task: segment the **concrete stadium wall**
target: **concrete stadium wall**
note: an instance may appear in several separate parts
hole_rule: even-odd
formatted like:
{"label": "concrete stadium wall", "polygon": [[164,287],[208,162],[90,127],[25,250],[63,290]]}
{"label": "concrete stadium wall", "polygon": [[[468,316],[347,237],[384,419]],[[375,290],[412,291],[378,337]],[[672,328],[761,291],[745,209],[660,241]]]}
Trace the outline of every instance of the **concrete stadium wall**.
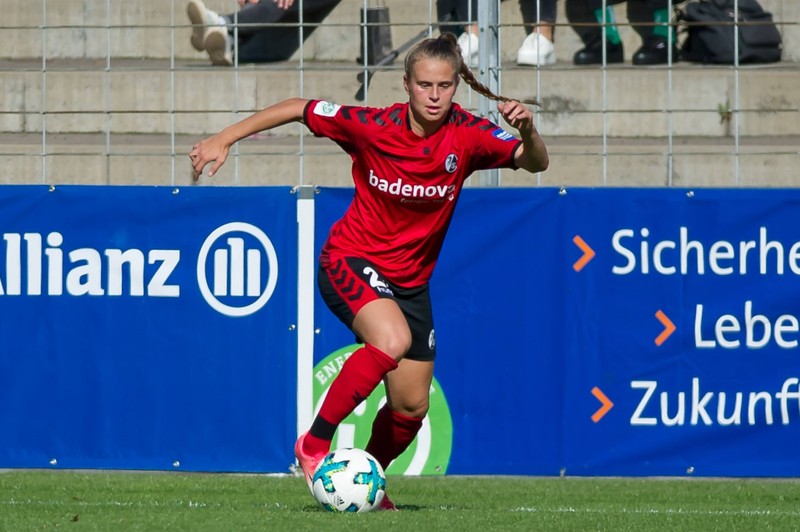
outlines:
{"label": "concrete stadium wall", "polygon": [[[0,131],[3,135],[0,162],[6,170],[0,183],[188,184],[190,180],[184,157],[192,143],[261,108],[296,94],[355,104],[361,0],[343,0],[303,47],[305,62],[301,71],[297,61],[226,68],[211,67],[205,54],[191,49],[184,1],[172,0],[47,0],[45,13],[40,2],[4,0],[5,14],[0,26],[5,55],[0,60]],[[504,171],[503,185],[636,186],[796,186],[800,139],[800,24],[800,2],[793,0],[762,0],[782,26],[785,51],[782,63],[733,68],[679,63],[671,67],[632,67],[629,60],[640,43],[632,28],[621,26],[628,62],[607,69],[574,67],[570,57],[580,45],[563,12],[563,2],[559,2],[558,64],[538,70],[515,65],[515,54],[524,36],[517,0],[501,3],[502,92],[510,97],[539,97],[537,123],[551,150],[551,170],[535,177]],[[291,125],[238,144],[232,158],[212,183],[241,185],[314,183],[347,186],[350,182],[348,157],[327,140],[310,138],[302,127]],[[394,47],[400,46],[427,26],[433,7],[427,0],[389,1]],[[405,99],[399,63],[374,77],[366,103],[379,106]],[[478,106],[475,94],[462,85],[455,99],[471,110]],[[224,12],[235,9],[235,0],[207,0],[210,6]],[[618,19],[624,24],[625,8],[617,7]]]}
{"label": "concrete stadium wall", "polygon": [[[170,58],[173,51],[177,58],[197,58],[203,56],[190,47],[188,21],[185,14],[185,2],[176,0],[144,0],[136,2],[110,1],[108,10],[104,0],[49,0],[47,12],[43,13],[41,4],[23,0],[6,0],[0,32],[6,58],[23,58],[40,57],[42,53],[41,25],[49,26],[44,47],[49,58],[104,58],[109,48],[112,57],[147,58]],[[308,42],[304,50],[306,58],[325,61],[351,61],[360,54],[359,13],[364,0],[343,0]],[[398,46],[423,29],[436,9],[426,0],[387,0],[390,12],[394,45]],[[765,9],[772,12],[777,22],[787,22],[781,28],[785,45],[785,60],[800,62],[800,3],[795,0],[760,0]],[[518,3],[514,0],[501,2],[501,23],[508,26],[501,32],[503,59],[512,60],[524,37]],[[580,45],[576,35],[567,25],[563,2],[558,2],[560,28],[556,31],[558,60],[568,61]],[[630,28],[624,28],[622,32],[628,58],[639,45],[638,38]],[[207,0],[209,8],[225,13],[233,12],[237,5],[234,0]],[[625,9],[620,5],[615,11],[621,25],[626,24]]]}

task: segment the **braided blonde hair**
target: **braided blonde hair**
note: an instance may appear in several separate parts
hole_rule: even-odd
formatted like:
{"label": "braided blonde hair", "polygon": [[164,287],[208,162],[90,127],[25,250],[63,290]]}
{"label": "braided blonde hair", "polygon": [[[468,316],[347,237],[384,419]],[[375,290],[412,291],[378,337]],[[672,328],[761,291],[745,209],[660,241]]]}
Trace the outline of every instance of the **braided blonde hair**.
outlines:
{"label": "braided blonde hair", "polygon": [[[479,82],[472,71],[463,60],[455,35],[449,32],[443,32],[440,36],[423,40],[408,53],[405,58],[404,68],[406,76],[411,77],[413,66],[422,59],[437,59],[449,63],[452,67],[472,90],[492,100],[505,102],[512,101],[512,98],[495,94],[485,85]],[[518,100],[525,104],[541,105],[537,99]]]}

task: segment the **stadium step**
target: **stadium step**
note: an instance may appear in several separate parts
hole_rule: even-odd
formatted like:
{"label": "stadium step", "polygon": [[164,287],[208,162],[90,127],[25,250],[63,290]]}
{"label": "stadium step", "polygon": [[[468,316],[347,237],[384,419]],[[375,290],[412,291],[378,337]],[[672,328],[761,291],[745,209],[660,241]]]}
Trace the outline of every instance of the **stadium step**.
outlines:
{"label": "stadium step", "polygon": [[[740,137],[738,147],[733,137],[702,138],[683,137],[667,138],[609,138],[587,137],[545,136],[552,164],[545,173],[532,175],[525,172],[501,171],[499,184],[506,186],[533,186],[736,187],[796,187],[797,148],[800,144],[800,136],[772,137]],[[3,134],[3,144],[0,148],[0,164],[4,169],[4,183],[23,184],[161,185],[182,187],[192,185],[188,153],[199,136],[158,134],[120,135],[90,134],[49,134],[44,137],[36,133]],[[351,159],[328,139],[272,134],[245,139],[232,150],[227,163],[214,178],[202,177],[202,184],[257,186],[287,185],[352,186]],[[469,185],[481,185],[482,176],[474,176]]]}
{"label": "stadium step", "polygon": [[[0,159],[8,171],[4,182],[146,184],[187,185],[190,181],[184,155],[194,139],[216,131],[258,109],[292,96],[316,97],[343,103],[355,103],[360,45],[359,12],[364,0],[343,0],[291,62],[216,69],[188,44],[190,31],[183,0],[153,0],[104,4],[88,10],[86,0],[50,0],[33,6],[27,0],[8,0],[0,30],[5,49],[0,62]],[[552,169],[535,177],[503,171],[503,185],[759,186],[793,186],[800,135],[800,68],[800,3],[795,0],[761,0],[782,25],[786,61],[779,64],[733,68],[678,63],[672,67],[631,67],[629,58],[640,42],[626,22],[623,8],[616,9],[628,62],[607,68],[572,66],[571,55],[580,46],[574,31],[563,25],[557,29],[558,64],[539,70],[517,67],[513,59],[523,36],[518,2],[501,3],[502,93],[513,98],[540,98],[537,123],[551,150]],[[297,184],[350,185],[349,162],[335,145],[303,134],[303,127],[289,124],[258,141],[247,140],[214,182],[222,184]],[[423,30],[436,4],[425,0],[390,3],[393,43],[396,48]],[[405,99],[400,62],[374,76],[366,104],[380,106]],[[456,100],[472,111],[479,105],[476,95],[462,84]],[[235,0],[208,0],[209,7],[231,11]],[[567,22],[559,2],[559,24]]]}
{"label": "stadium step", "polygon": [[[84,0],[47,0],[33,3],[28,0],[4,0],[0,34],[3,44],[3,57],[13,59],[39,57],[45,49],[47,58],[104,58],[110,52],[111,57],[134,58],[202,58],[204,54],[194,51],[189,43],[190,28],[186,15],[186,0],[143,0],[135,2],[88,2]],[[304,58],[319,61],[351,61],[360,55],[360,12],[365,0],[341,0],[339,4],[307,41],[303,51]],[[393,45],[399,46],[427,27],[428,21],[436,18],[436,0],[408,0],[389,2],[382,0],[366,0],[370,6],[382,1],[389,7]],[[790,62],[800,62],[800,4],[797,0],[759,0],[764,8],[772,13],[781,27],[784,44],[784,59]],[[518,1],[503,1],[500,5],[500,37],[503,60],[514,60],[517,48],[525,37]],[[581,43],[568,25],[563,2],[557,2],[557,9],[556,52],[560,61],[568,62]],[[641,41],[627,24],[626,9],[618,5],[615,15],[625,47],[628,62]],[[209,7],[223,13],[232,13],[238,4],[233,0],[204,0]]]}
{"label": "stadium step", "polygon": [[[350,104],[356,102],[358,66],[354,63],[304,62],[301,68],[296,62],[243,66],[238,69],[214,67],[195,60],[178,61],[114,59],[108,71],[104,60],[51,60],[45,73],[35,61],[0,60],[0,90],[5,96],[0,102],[0,131],[18,133],[45,131],[56,133],[152,133],[205,134],[215,132],[239,117],[286,98],[301,95]],[[731,68],[678,64],[672,69],[623,65],[601,69],[559,64],[539,71],[503,64],[502,92],[512,98],[540,98],[538,125],[544,134],[555,136],[665,137],[669,135],[723,137],[737,133],[744,136],[771,136],[800,135],[800,71],[796,64],[784,63],[745,67],[736,72]],[[380,106],[406,100],[399,64],[372,77],[367,103]],[[462,83],[456,100],[473,111],[478,107],[477,95]]]}

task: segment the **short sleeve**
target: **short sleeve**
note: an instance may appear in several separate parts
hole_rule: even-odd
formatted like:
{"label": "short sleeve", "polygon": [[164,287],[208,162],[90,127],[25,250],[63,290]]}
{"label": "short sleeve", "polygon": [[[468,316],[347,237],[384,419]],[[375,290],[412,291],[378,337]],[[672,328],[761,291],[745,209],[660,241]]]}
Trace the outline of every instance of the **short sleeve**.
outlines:
{"label": "short sleeve", "polygon": [[484,119],[468,134],[469,141],[472,145],[472,158],[474,170],[501,168],[517,168],[514,159],[514,155],[521,142],[519,138],[488,120]]}
{"label": "short sleeve", "polygon": [[363,133],[362,129],[363,123],[351,118],[358,113],[361,108],[341,105],[321,100],[310,100],[306,106],[304,113],[304,122],[308,128],[314,135],[328,138],[342,145],[352,145]]}

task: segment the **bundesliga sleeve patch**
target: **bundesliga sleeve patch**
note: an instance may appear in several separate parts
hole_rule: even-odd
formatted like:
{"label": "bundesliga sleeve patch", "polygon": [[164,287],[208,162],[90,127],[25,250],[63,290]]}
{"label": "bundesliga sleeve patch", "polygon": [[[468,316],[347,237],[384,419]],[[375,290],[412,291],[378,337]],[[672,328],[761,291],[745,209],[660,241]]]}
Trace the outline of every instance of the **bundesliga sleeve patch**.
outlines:
{"label": "bundesliga sleeve patch", "polygon": [[515,138],[514,135],[498,127],[492,134],[496,138],[503,141],[509,141]]}
{"label": "bundesliga sleeve patch", "polygon": [[340,105],[325,101],[320,101],[316,103],[313,113],[321,116],[332,117],[336,115],[341,106]]}

